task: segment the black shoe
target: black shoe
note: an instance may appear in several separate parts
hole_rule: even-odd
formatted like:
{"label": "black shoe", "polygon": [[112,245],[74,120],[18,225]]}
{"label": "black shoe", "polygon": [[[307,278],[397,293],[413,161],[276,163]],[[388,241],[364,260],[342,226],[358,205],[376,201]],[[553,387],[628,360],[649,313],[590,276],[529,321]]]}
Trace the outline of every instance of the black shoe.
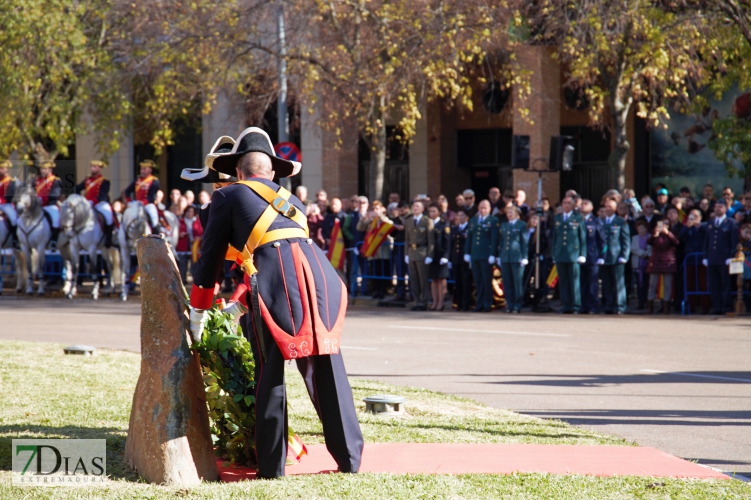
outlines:
{"label": "black shoe", "polygon": [[428,307],[424,306],[417,305],[415,306],[414,306],[409,310],[414,311],[426,311]]}
{"label": "black shoe", "polygon": [[574,315],[578,315],[580,313],[577,311],[571,311],[570,314]]}
{"label": "black shoe", "polygon": [[624,312],[622,311],[618,311],[614,314],[619,315],[624,315]]}
{"label": "black shoe", "polygon": [[472,312],[485,312],[486,310],[486,309],[478,307],[474,307],[476,308],[472,309]]}

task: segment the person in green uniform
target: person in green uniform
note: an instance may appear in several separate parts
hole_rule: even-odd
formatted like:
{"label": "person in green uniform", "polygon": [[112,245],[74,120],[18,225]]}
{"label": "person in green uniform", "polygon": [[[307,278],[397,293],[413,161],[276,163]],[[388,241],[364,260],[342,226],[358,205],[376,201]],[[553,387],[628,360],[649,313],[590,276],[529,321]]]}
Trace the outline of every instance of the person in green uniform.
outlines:
{"label": "person in green uniform", "polygon": [[628,223],[616,213],[617,203],[613,200],[607,200],[604,205],[605,215],[602,227],[605,238],[605,256],[597,262],[600,266],[600,277],[602,281],[602,287],[605,304],[604,310],[605,314],[622,314],[626,311],[627,299],[624,272],[625,265],[630,254],[630,247],[631,241]]}
{"label": "person in green uniform", "polygon": [[578,314],[581,306],[580,287],[580,264],[586,263],[586,254],[587,248],[585,227],[582,217],[574,211],[574,200],[570,197],[566,197],[562,202],[563,213],[555,216],[551,244],[553,251],[552,257],[557,268],[559,279],[558,283],[562,304],[561,314]]}
{"label": "person in green uniform", "polygon": [[482,200],[478,206],[478,213],[470,220],[467,240],[465,246],[464,261],[470,263],[476,288],[476,306],[473,312],[490,312],[493,299],[492,278],[492,268],[496,260],[500,224],[497,218],[489,214],[491,210],[490,203],[486,200]]}
{"label": "person in green uniform", "polygon": [[506,300],[506,313],[517,313],[521,312],[524,288],[523,283],[523,269],[528,263],[528,244],[526,236],[527,228],[525,223],[518,221],[521,212],[518,207],[511,205],[505,208],[505,214],[508,221],[500,224],[499,255],[496,260],[500,264],[504,292]]}

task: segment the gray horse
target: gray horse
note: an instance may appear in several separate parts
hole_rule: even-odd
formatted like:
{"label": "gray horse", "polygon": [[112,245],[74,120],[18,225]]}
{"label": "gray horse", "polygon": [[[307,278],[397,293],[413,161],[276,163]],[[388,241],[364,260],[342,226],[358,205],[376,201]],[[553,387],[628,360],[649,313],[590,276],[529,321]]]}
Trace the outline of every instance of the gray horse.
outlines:
{"label": "gray horse", "polygon": [[44,295],[44,278],[45,248],[51,237],[51,227],[44,214],[35,189],[29,185],[24,185],[17,189],[14,199],[14,203],[19,213],[17,229],[17,234],[24,262],[17,262],[17,266],[20,267],[20,277],[16,290],[20,292],[22,284],[25,280],[27,294],[33,294],[33,281],[35,277],[39,280],[37,295]]}
{"label": "gray horse", "polygon": [[[4,253],[7,255],[12,254],[16,263],[15,267],[16,285],[17,292],[22,291],[21,267],[18,263],[23,261],[23,257],[19,249],[13,246],[12,227],[17,225],[18,215],[11,203],[0,205],[0,252]],[[0,274],[0,294],[2,294],[3,282],[3,278]]]}
{"label": "gray horse", "polygon": [[82,196],[74,194],[69,196],[61,206],[61,228],[68,242],[68,257],[65,261],[66,269],[66,281],[63,291],[70,300],[77,294],[77,280],[79,272],[80,253],[85,250],[89,256],[89,270],[94,282],[92,293],[92,299],[97,300],[99,296],[100,281],[95,276],[98,250],[101,254],[106,266],[109,277],[105,292],[110,294],[113,290],[113,281],[119,281],[124,286],[120,270],[120,257],[117,249],[104,247],[104,231],[97,222],[95,214],[89,202]]}
{"label": "gray horse", "polygon": [[[117,236],[120,243],[122,259],[122,268],[124,275],[130,271],[130,256],[135,254],[135,243],[141,237],[152,233],[143,204],[137,200],[129,203],[123,214],[121,224]],[[164,211],[163,216],[169,228],[162,233],[171,246],[174,254],[179,238],[179,221],[176,215],[168,211]],[[123,286],[123,293],[126,293],[127,286]],[[127,299],[127,295],[122,297],[123,301]]]}

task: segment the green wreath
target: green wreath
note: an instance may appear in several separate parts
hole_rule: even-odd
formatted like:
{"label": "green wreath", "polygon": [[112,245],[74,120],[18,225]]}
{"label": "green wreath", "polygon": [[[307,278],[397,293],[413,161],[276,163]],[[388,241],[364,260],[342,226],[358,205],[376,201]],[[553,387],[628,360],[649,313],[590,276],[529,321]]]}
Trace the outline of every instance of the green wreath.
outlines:
{"label": "green wreath", "polygon": [[243,335],[241,328],[232,321],[232,317],[216,307],[210,309],[200,342],[194,342],[192,348],[200,357],[208,406],[212,436],[217,455],[233,464],[249,467],[256,467],[256,456],[254,447],[255,425],[254,367],[255,363],[250,345]]}

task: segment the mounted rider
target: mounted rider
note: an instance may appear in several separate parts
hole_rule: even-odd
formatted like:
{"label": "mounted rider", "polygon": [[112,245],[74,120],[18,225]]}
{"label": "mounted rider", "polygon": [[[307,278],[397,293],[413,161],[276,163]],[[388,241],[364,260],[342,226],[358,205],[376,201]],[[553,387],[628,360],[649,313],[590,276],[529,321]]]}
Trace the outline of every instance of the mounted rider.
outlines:
{"label": "mounted rider", "polygon": [[52,249],[57,249],[57,242],[60,230],[60,219],[59,208],[57,203],[62,193],[62,183],[59,177],[54,175],[53,171],[56,166],[55,162],[51,160],[45,160],[39,166],[40,173],[35,182],[35,190],[45,213],[50,223],[52,235],[51,233],[50,245]]}
{"label": "mounted rider", "polygon": [[153,233],[157,234],[161,232],[162,228],[160,223],[159,212],[155,202],[160,186],[159,179],[153,174],[158,173],[156,164],[153,160],[148,159],[139,163],[140,171],[140,176],[126,188],[124,193],[129,201],[139,201],[144,205],[144,209],[150,226]]}
{"label": "mounted rider", "polygon": [[[18,180],[10,175],[9,171],[12,166],[11,160],[0,161],[0,215],[4,220],[8,227],[10,236],[15,247],[17,244],[16,228],[17,220],[17,214],[12,204],[12,200],[15,194]],[[0,241],[1,248],[5,242]]]}
{"label": "mounted rider", "polygon": [[105,223],[104,231],[105,239],[105,246],[109,249],[112,245],[112,236],[114,225],[113,211],[109,201],[109,197],[110,181],[104,178],[101,171],[106,167],[106,163],[100,160],[93,160],[90,164],[90,174],[83,182],[76,185],[76,194],[82,194],[89,202],[96,212],[103,216]]}

